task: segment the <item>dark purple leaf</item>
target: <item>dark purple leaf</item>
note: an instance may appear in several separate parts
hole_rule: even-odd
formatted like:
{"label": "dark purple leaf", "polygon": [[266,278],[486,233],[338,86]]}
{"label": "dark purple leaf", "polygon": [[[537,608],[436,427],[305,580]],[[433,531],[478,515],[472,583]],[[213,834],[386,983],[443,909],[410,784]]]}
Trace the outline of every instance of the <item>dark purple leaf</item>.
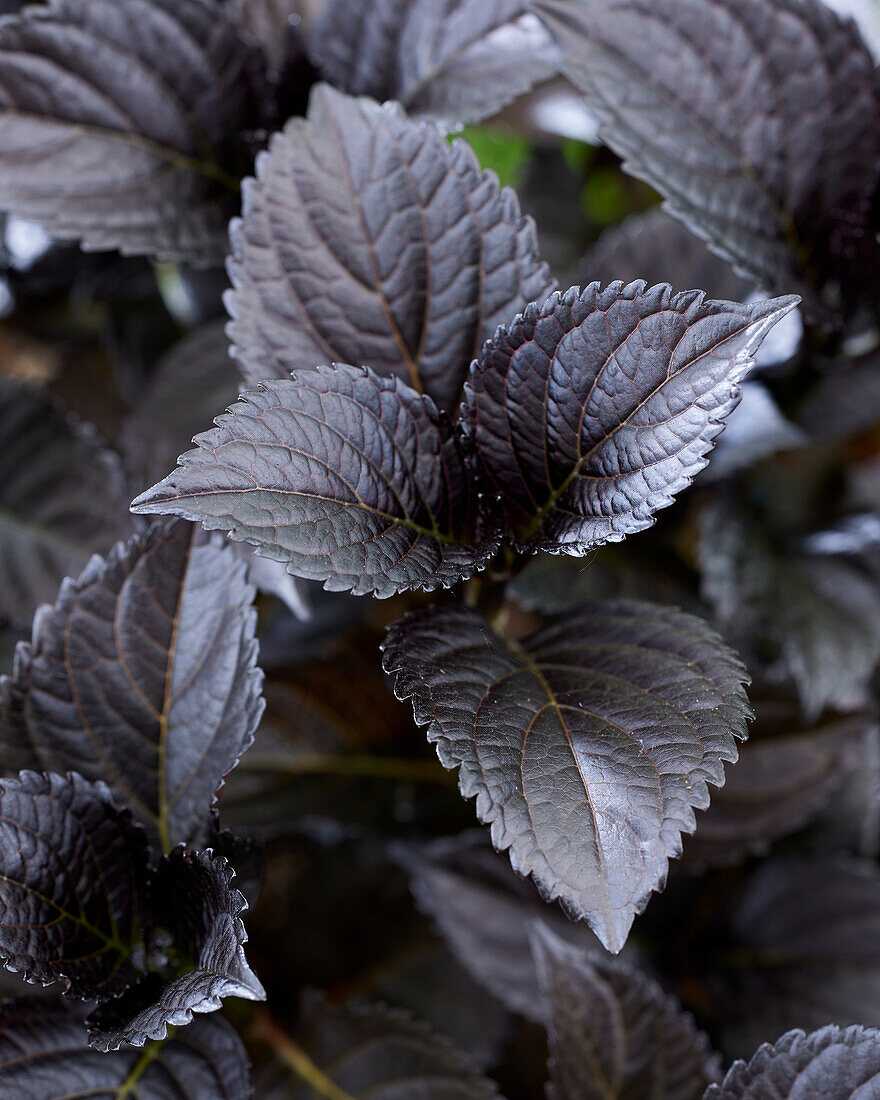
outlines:
{"label": "dark purple leaf", "polygon": [[828,287],[827,305],[851,307],[834,284],[876,251],[869,225],[880,160],[880,119],[873,58],[855,28],[816,0],[532,0],[532,6],[558,37],[565,53],[564,70],[587,95],[587,104],[603,120],[602,135],[632,173],[662,191],[671,212],[764,287],[774,292]]}
{"label": "dark purple leaf", "polygon": [[880,60],[880,9],[875,0],[870,0],[866,3],[862,0],[824,0],[827,7],[844,17],[848,17],[853,19],[868,46],[876,59]]}
{"label": "dark purple leaf", "polygon": [[562,55],[546,28],[528,10],[527,0],[329,0],[315,31],[311,50],[325,78],[348,94],[369,96],[378,100],[398,100],[411,116],[432,118],[453,125],[476,121],[497,113],[502,107],[558,71]]}
{"label": "dark purple leaf", "polygon": [[231,884],[234,874],[224,857],[216,857],[209,851],[199,853],[177,848],[160,863],[151,891],[152,921],[170,934],[175,952],[185,963],[179,976],[149,972],[133,987],[98,1007],[87,1020],[91,1044],[101,1051],[116,1050],[123,1044],[142,1046],[147,1039],[164,1040],[169,1026],[182,1026],[191,1022],[194,1013],[214,1012],[222,1006],[222,999],[232,996],[251,1000],[265,1000],[265,991],[247,963],[243,947],[247,937],[240,915],[248,908],[242,893]]}
{"label": "dark purple leaf", "polygon": [[256,545],[263,555],[286,563],[291,574],[324,581],[327,589],[386,597],[409,589],[447,587],[483,568],[495,546],[468,544],[463,515],[469,492],[468,475],[457,439],[430,399],[422,397],[395,377],[383,378],[367,369],[342,365],[298,372],[292,379],[269,381],[241,397],[231,410],[217,418],[217,427],[195,438],[198,447],[181,458],[182,465],[162,482],[136,499],[131,508],[139,513],[175,513]]}
{"label": "dark purple leaf", "polygon": [[232,548],[183,521],[162,521],[127,544],[117,544],[106,560],[95,556],[78,580],[65,580],[55,606],[43,606],[35,618],[32,641],[18,646],[13,676],[0,679],[2,727],[0,761],[8,771],[26,767],[58,772],[77,771],[90,780],[102,780],[131,807],[163,851],[203,834],[216,792],[251,741],[262,711],[262,674],[257,667],[256,614],[252,607],[253,591]]}
{"label": "dark purple leaf", "polygon": [[595,281],[605,285],[617,280],[628,282],[642,278],[649,286],[665,281],[678,290],[701,288],[710,299],[741,301],[756,289],[754,284],[738,276],[729,264],[711,252],[703,241],[658,207],[644,214],[631,214],[623,223],[606,229],[584,256],[578,267],[579,282],[584,286]]}
{"label": "dark purple leaf", "polygon": [[796,416],[798,424],[817,441],[828,443],[840,442],[871,432],[880,421],[880,356],[875,352],[853,360],[838,357],[830,361],[816,363],[818,379],[799,406]]}
{"label": "dark purple leaf", "polygon": [[127,470],[137,486],[147,486],[160,479],[190,445],[193,438],[218,411],[231,405],[238,395],[240,375],[231,356],[223,322],[217,321],[200,327],[179,342],[155,365],[146,388],[138,395],[133,409],[122,429],[119,439]]}
{"label": "dark purple leaf", "polygon": [[[126,1095],[139,1100],[245,1100],[250,1094],[248,1057],[241,1042],[232,1027],[219,1017],[201,1018],[160,1045],[160,1049],[122,1050],[108,1056],[88,1046],[87,1032],[80,1015],[61,1003],[22,998],[5,1004],[0,1011],[0,1100],[76,1100],[85,1096],[121,1098]],[[126,1091],[137,1072],[136,1091]]]}
{"label": "dark purple leaf", "polygon": [[798,1030],[788,1032],[774,1044],[763,1044],[748,1063],[738,1061],[731,1067],[721,1085],[714,1085],[707,1091],[705,1100],[803,1100],[872,1100],[880,1086],[880,1030],[855,1026],[844,1029],[830,1025],[808,1035]]}
{"label": "dark purple leaf", "polygon": [[55,0],[47,5],[32,5],[0,27],[0,207],[39,222],[56,237],[79,240],[89,249],[116,249],[128,254],[149,253],[199,264],[220,263],[226,251],[225,223],[233,210],[242,166],[238,143],[240,131],[260,121],[254,105],[259,54],[243,41],[233,21],[220,6],[205,0],[128,0],[123,11],[115,0]]}
{"label": "dark purple leaf", "polygon": [[[315,1002],[307,1013],[302,1044],[315,1064],[344,1095],[352,1100],[394,1100],[405,1097],[423,1097],[427,1100],[501,1100],[494,1083],[476,1074],[466,1058],[458,1053],[447,1040],[433,1033],[428,1025],[415,1021],[402,1011],[369,1006],[334,1007],[322,1002]],[[323,1093],[294,1078],[288,1070],[286,1084],[271,1093],[274,1100],[319,1100]]]}
{"label": "dark purple leaf", "polygon": [[[696,832],[684,845],[684,863],[690,868],[724,866],[739,862],[748,855],[765,853],[773,842],[806,826],[841,789],[853,770],[864,769],[869,762],[863,758],[877,727],[863,717],[844,719],[815,730],[763,738],[753,737],[742,749],[737,764],[728,770],[725,786],[714,795],[710,809],[698,816]],[[863,814],[869,809],[866,804],[860,807]]]}
{"label": "dark purple leaf", "polygon": [[703,598],[714,607],[717,623],[756,668],[764,667],[772,680],[794,681],[806,719],[813,720],[826,708],[854,711],[869,701],[869,683],[880,656],[880,633],[876,630],[880,612],[880,578],[877,563],[854,555],[795,552],[783,543],[778,546],[761,525],[720,497],[704,510],[699,551]]}
{"label": "dark purple leaf", "polygon": [[522,217],[513,191],[499,191],[496,178],[481,172],[471,149],[462,140],[449,145],[435,128],[409,121],[398,108],[349,98],[322,84],[313,94],[307,120],[292,119],[257,163],[257,179],[245,185],[243,219],[233,224],[231,274],[234,287],[226,302],[233,318],[229,331],[246,380],[251,385],[268,378],[286,378],[293,369],[338,362],[366,365],[382,375],[397,375],[431,396],[445,410],[456,408],[469,364],[496,327],[534,300],[542,300],[556,287],[537,255],[533,224]]}
{"label": "dark purple leaf", "polygon": [[107,552],[117,539],[129,537],[135,526],[126,512],[126,488],[118,460],[97,441],[91,428],[72,421],[55,403],[34,389],[0,379],[0,560],[2,567],[0,590],[0,615],[28,622],[38,604],[54,598],[63,577],[80,572],[93,552]]}
{"label": "dark purple leaf", "polygon": [[809,1031],[832,1019],[843,1025],[857,1023],[880,1026],[880,874],[874,861],[849,856],[804,854],[773,856],[759,865],[720,913],[710,932],[716,956],[701,973],[720,1014],[726,1049],[742,1054],[754,1048],[765,1037],[799,1026]]}
{"label": "dark purple leaf", "polygon": [[131,952],[140,939],[146,889],[146,840],[127,813],[116,809],[107,788],[72,775],[67,778],[24,771],[18,779],[0,779],[0,955],[8,969],[22,974],[27,980],[47,984],[61,980],[76,996],[91,997],[124,989],[132,977]]}
{"label": "dark purple leaf", "polygon": [[549,1100],[643,1100],[660,1095],[666,1100],[701,1100],[708,1084],[721,1078],[719,1058],[711,1053],[707,1038],[653,980],[615,960],[599,959],[571,945],[540,923],[534,925],[532,939],[548,1032],[550,1059]]}
{"label": "dark purple leaf", "polygon": [[694,809],[709,805],[708,783],[723,784],[723,763],[736,760],[736,737],[744,738],[750,712],[743,688],[745,670],[705,622],[680,612],[644,604],[620,602],[594,605],[561,618],[521,643],[510,642],[496,635],[486,620],[462,607],[442,607],[408,616],[392,627],[385,648],[385,669],[394,675],[398,698],[412,698],[417,723],[430,726],[428,734],[446,768],[460,767],[459,784],[464,797],[476,797],[478,818],[491,825],[494,845],[509,851],[515,871],[532,876],[546,900],[559,899],[570,918],[586,920],[609,950],[620,951],[635,916],[665,880],[668,859],[681,853],[681,833],[695,829]]}
{"label": "dark purple leaf", "polygon": [[536,892],[514,874],[508,864],[487,845],[460,838],[450,842],[440,841],[403,858],[403,863],[411,877],[412,893],[420,910],[428,915],[463,967],[507,1008],[538,1024],[544,1020],[530,938],[532,926],[539,919],[558,935],[581,949],[596,954],[605,953],[591,932],[544,905]]}
{"label": "dark purple leaf", "polygon": [[623,547],[608,545],[583,558],[540,553],[534,556],[507,586],[507,592],[524,610],[552,614],[575,609],[591,601],[612,598],[633,599],[656,603],[674,604],[685,610],[701,611],[699,602],[673,568],[656,553],[656,546],[646,548],[641,542]]}
{"label": "dark purple leaf", "polygon": [[475,1068],[484,1071],[497,1064],[503,1056],[504,1045],[510,1034],[512,1021],[504,1007],[476,983],[443,945],[430,940],[394,956],[373,975],[364,993],[364,999],[401,1009],[431,1024],[439,1033],[448,1037],[473,1063]]}
{"label": "dark purple leaf", "polygon": [[[747,381],[742,388],[742,400],[730,416],[725,430],[721,436],[710,466],[703,476],[702,485],[753,466],[778,453],[800,449],[807,444],[808,438],[803,431],[784,416],[767,388],[757,381]],[[762,349],[772,342],[772,335]]]}
{"label": "dark purple leaf", "polygon": [[767,331],[797,303],[795,297],[758,302],[751,306],[706,300],[700,291],[673,294],[669,286],[614,283],[602,290],[598,284],[551,297],[544,306],[530,305],[524,313],[487,343],[466,387],[466,425],[487,478],[503,498],[507,532],[522,548],[579,554],[652,525],[655,511],[668,505],[708,462],[707,454],[740,396],[740,384],[754,363],[753,355]]}
{"label": "dark purple leaf", "polygon": [[226,0],[245,32],[262,47],[274,70],[278,70],[283,65],[289,33],[299,22],[299,15],[302,5],[300,0]]}

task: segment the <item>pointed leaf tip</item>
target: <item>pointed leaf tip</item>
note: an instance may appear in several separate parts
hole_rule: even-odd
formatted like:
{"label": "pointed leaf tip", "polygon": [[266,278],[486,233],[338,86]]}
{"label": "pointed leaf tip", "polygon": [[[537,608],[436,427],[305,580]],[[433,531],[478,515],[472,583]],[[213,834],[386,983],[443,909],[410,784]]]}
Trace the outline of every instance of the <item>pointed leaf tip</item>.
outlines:
{"label": "pointed leaf tip", "polygon": [[[546,901],[559,900],[571,920],[585,920],[611,952],[620,952],[635,917],[665,882],[668,860],[681,852],[681,835],[695,829],[694,810],[709,805],[708,784],[722,785],[725,763],[736,760],[736,738],[744,739],[750,710],[743,686],[747,677],[743,666],[708,624],[690,615],[645,603],[614,601],[594,604],[556,620],[519,644],[498,636],[484,618],[462,607],[445,606],[411,614],[390,628],[384,651],[384,669],[393,675],[397,698],[412,698],[416,723],[428,726],[428,736],[445,768],[459,768],[459,787],[466,798],[475,797],[478,817],[490,827],[495,847],[508,851],[515,871],[533,878]],[[659,777],[649,788],[641,780],[646,771]]]}
{"label": "pointed leaf tip", "polygon": [[754,354],[767,331],[798,303],[797,295],[749,304],[707,299],[703,291],[674,292],[666,282],[650,287],[639,280],[572,288],[523,313],[486,343],[466,386],[463,420],[487,484],[495,488],[502,498],[504,531],[521,548],[582,556],[603,543],[619,541],[654,524],[656,511],[669,506],[706,465],[723,423],[741,399],[740,385],[754,364]]}

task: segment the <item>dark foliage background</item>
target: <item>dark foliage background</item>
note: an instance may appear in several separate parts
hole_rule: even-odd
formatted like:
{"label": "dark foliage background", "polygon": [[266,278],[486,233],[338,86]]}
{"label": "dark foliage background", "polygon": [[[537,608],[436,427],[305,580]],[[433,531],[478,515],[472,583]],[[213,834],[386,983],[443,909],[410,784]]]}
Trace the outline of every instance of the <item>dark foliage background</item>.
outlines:
{"label": "dark foliage background", "polygon": [[[0,1098],[137,1097],[383,1098],[617,1100],[764,1097],[880,1097],[880,730],[876,708],[880,654],[880,77],[880,8],[874,0],[492,0],[63,0],[28,6],[0,0],[0,180],[0,428],[0,955]],[[709,363],[693,461],[669,471],[618,529],[583,503],[556,526],[526,523],[553,479],[503,450],[492,389],[539,315],[515,316],[554,289],[645,280],[640,310],[713,311],[646,288],[700,289],[721,302],[700,361]],[[560,651],[587,679],[564,689],[586,710],[620,678],[666,708],[638,717],[638,748],[676,783],[675,819],[664,801],[661,840],[614,836],[650,866],[641,878],[613,854],[605,910],[580,872],[602,845],[553,817],[576,870],[542,869],[511,810],[492,836],[558,905],[496,853],[444,761],[487,822],[492,794],[459,735],[487,681],[514,663],[551,670]],[[225,467],[221,434],[165,483],[178,458],[245,387],[333,361],[375,367],[375,375],[301,371],[290,433],[321,410],[328,433],[305,437],[317,465],[333,450],[328,403],[341,391],[378,420],[393,402],[399,446],[419,438],[421,525],[404,577],[369,555],[344,557],[346,528],[283,540],[272,500],[232,519],[199,499],[257,468],[253,433]],[[447,220],[432,263],[479,276],[413,307],[426,262],[359,245],[407,213],[405,187],[376,198],[397,154],[415,176],[426,161],[439,179],[418,213]],[[483,731],[500,755],[516,747],[531,696],[492,713]],[[601,649],[615,634],[652,652],[651,667],[604,666]],[[189,519],[281,548],[285,567]],[[466,398],[464,458],[452,428],[468,366],[483,354]],[[545,414],[547,396],[529,391],[508,441]],[[346,156],[364,176],[354,205],[335,171]],[[704,757],[683,764],[674,721],[694,732]],[[490,169],[535,222],[537,247],[514,204],[479,173]],[[595,765],[597,788],[623,781],[612,753]],[[757,360],[734,411],[730,402],[752,349]],[[443,415],[407,387],[411,365]],[[703,470],[714,415],[729,420]],[[561,406],[555,441],[562,458],[571,410]],[[370,278],[393,286],[373,313]],[[383,325],[404,298],[399,340]],[[515,242],[516,258],[492,256],[495,241]],[[713,341],[741,340],[728,364]],[[561,817],[569,791],[547,782]],[[401,102],[398,115],[354,96]],[[568,540],[580,556],[539,553]],[[491,20],[523,37],[491,37]],[[774,314],[761,348],[753,332]],[[781,310],[763,300],[796,294]]]}

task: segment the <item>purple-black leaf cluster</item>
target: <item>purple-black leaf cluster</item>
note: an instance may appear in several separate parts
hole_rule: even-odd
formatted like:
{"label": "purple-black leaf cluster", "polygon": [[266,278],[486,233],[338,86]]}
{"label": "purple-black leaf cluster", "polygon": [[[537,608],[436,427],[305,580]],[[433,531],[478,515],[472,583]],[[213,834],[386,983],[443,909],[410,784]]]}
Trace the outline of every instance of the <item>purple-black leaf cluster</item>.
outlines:
{"label": "purple-black leaf cluster", "polygon": [[880,86],[871,0],[0,0],[0,1099],[216,1100],[880,1100]]}

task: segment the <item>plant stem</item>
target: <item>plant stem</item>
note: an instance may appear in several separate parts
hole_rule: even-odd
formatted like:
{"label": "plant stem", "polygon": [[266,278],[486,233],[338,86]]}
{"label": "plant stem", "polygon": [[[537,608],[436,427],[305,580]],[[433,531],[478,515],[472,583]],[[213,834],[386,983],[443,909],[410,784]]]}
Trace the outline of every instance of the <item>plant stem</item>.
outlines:
{"label": "plant stem", "polygon": [[403,758],[363,755],[307,754],[298,756],[282,754],[252,753],[246,754],[239,765],[240,771],[279,772],[291,775],[321,774],[371,778],[402,782],[423,782],[444,786],[455,785],[455,776],[430,760],[411,760]]}
{"label": "plant stem", "polygon": [[157,1056],[165,1044],[174,1034],[176,1027],[169,1025],[167,1032],[166,1039],[158,1041],[148,1041],[143,1050],[142,1054],[133,1067],[130,1073],[116,1094],[115,1100],[126,1100],[130,1096],[149,1066]]}
{"label": "plant stem", "polygon": [[271,1047],[277,1058],[326,1100],[356,1100],[352,1096],[337,1085],[315,1064],[306,1052],[275,1023],[267,1013],[260,1013],[255,1020],[252,1031],[254,1037],[263,1041]]}

